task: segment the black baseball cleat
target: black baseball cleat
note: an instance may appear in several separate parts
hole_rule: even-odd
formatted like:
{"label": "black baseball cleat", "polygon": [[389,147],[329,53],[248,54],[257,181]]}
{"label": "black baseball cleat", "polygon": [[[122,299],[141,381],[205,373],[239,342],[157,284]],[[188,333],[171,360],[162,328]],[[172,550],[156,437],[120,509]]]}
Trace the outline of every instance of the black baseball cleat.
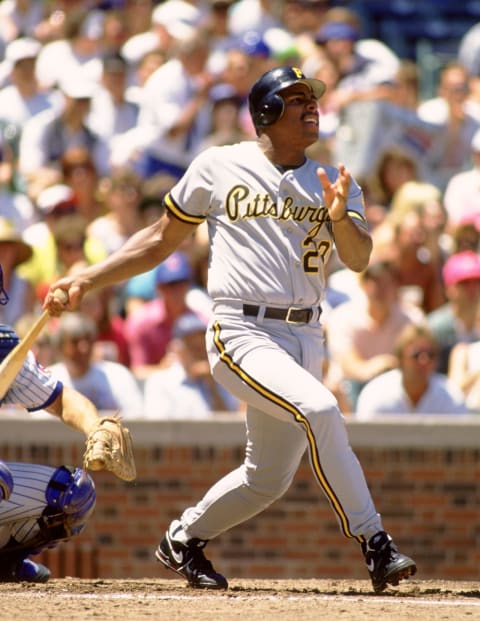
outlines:
{"label": "black baseball cleat", "polygon": [[399,552],[391,537],[385,531],[380,531],[370,538],[368,542],[362,543],[362,549],[370,575],[374,591],[379,594],[389,585],[397,586],[401,580],[408,578],[416,573],[416,564],[411,558]]}
{"label": "black baseball cleat", "polygon": [[225,577],[215,571],[210,561],[204,557],[203,549],[208,542],[197,538],[190,539],[186,544],[173,540],[172,526],[180,524],[174,521],[165,534],[155,552],[156,558],[168,568],[174,571],[186,579],[191,587],[202,589],[228,589],[228,583]]}
{"label": "black baseball cleat", "polygon": [[46,583],[50,577],[50,570],[45,566],[28,559],[24,559],[16,563],[7,567],[3,567],[0,576],[0,582],[19,582],[42,583]]}

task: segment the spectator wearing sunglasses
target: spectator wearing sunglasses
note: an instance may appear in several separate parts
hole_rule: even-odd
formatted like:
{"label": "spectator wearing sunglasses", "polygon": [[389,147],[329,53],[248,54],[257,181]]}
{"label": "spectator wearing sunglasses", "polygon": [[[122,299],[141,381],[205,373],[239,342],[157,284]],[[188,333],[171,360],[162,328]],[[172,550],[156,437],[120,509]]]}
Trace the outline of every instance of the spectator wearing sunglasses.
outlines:
{"label": "spectator wearing sunglasses", "polygon": [[357,403],[356,414],[357,418],[368,419],[379,415],[428,414],[464,414],[468,412],[462,391],[444,376],[436,371],[439,352],[439,345],[430,329],[425,325],[412,323],[403,328],[394,344],[399,366],[376,377],[366,384],[360,393]]}

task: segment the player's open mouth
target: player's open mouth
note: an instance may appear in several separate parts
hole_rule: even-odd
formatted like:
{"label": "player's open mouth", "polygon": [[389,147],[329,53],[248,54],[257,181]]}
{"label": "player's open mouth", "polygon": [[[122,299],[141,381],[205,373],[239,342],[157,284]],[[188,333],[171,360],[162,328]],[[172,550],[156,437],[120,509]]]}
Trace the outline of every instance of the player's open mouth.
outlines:
{"label": "player's open mouth", "polygon": [[315,124],[313,125],[318,126],[318,115],[308,114],[304,116],[302,120],[306,123],[311,124]]}

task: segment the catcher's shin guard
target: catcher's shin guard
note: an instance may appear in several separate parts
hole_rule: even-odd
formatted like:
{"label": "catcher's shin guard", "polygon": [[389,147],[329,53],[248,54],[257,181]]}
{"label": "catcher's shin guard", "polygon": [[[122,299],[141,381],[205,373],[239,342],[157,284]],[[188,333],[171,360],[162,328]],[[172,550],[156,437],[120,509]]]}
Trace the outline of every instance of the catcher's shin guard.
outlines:
{"label": "catcher's shin guard", "polygon": [[6,463],[0,460],[0,500],[8,500],[12,492],[14,483],[12,474]]}

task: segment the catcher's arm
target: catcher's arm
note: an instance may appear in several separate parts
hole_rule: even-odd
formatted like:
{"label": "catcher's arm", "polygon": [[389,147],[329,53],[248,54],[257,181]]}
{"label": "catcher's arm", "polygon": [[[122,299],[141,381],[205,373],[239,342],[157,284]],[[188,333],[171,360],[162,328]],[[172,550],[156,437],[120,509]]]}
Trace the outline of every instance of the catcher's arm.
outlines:
{"label": "catcher's arm", "polygon": [[77,431],[83,432],[86,437],[97,427],[100,419],[96,406],[85,396],[72,388],[64,386],[62,391],[55,401],[51,405],[46,408],[47,411],[61,419],[64,423]]}

